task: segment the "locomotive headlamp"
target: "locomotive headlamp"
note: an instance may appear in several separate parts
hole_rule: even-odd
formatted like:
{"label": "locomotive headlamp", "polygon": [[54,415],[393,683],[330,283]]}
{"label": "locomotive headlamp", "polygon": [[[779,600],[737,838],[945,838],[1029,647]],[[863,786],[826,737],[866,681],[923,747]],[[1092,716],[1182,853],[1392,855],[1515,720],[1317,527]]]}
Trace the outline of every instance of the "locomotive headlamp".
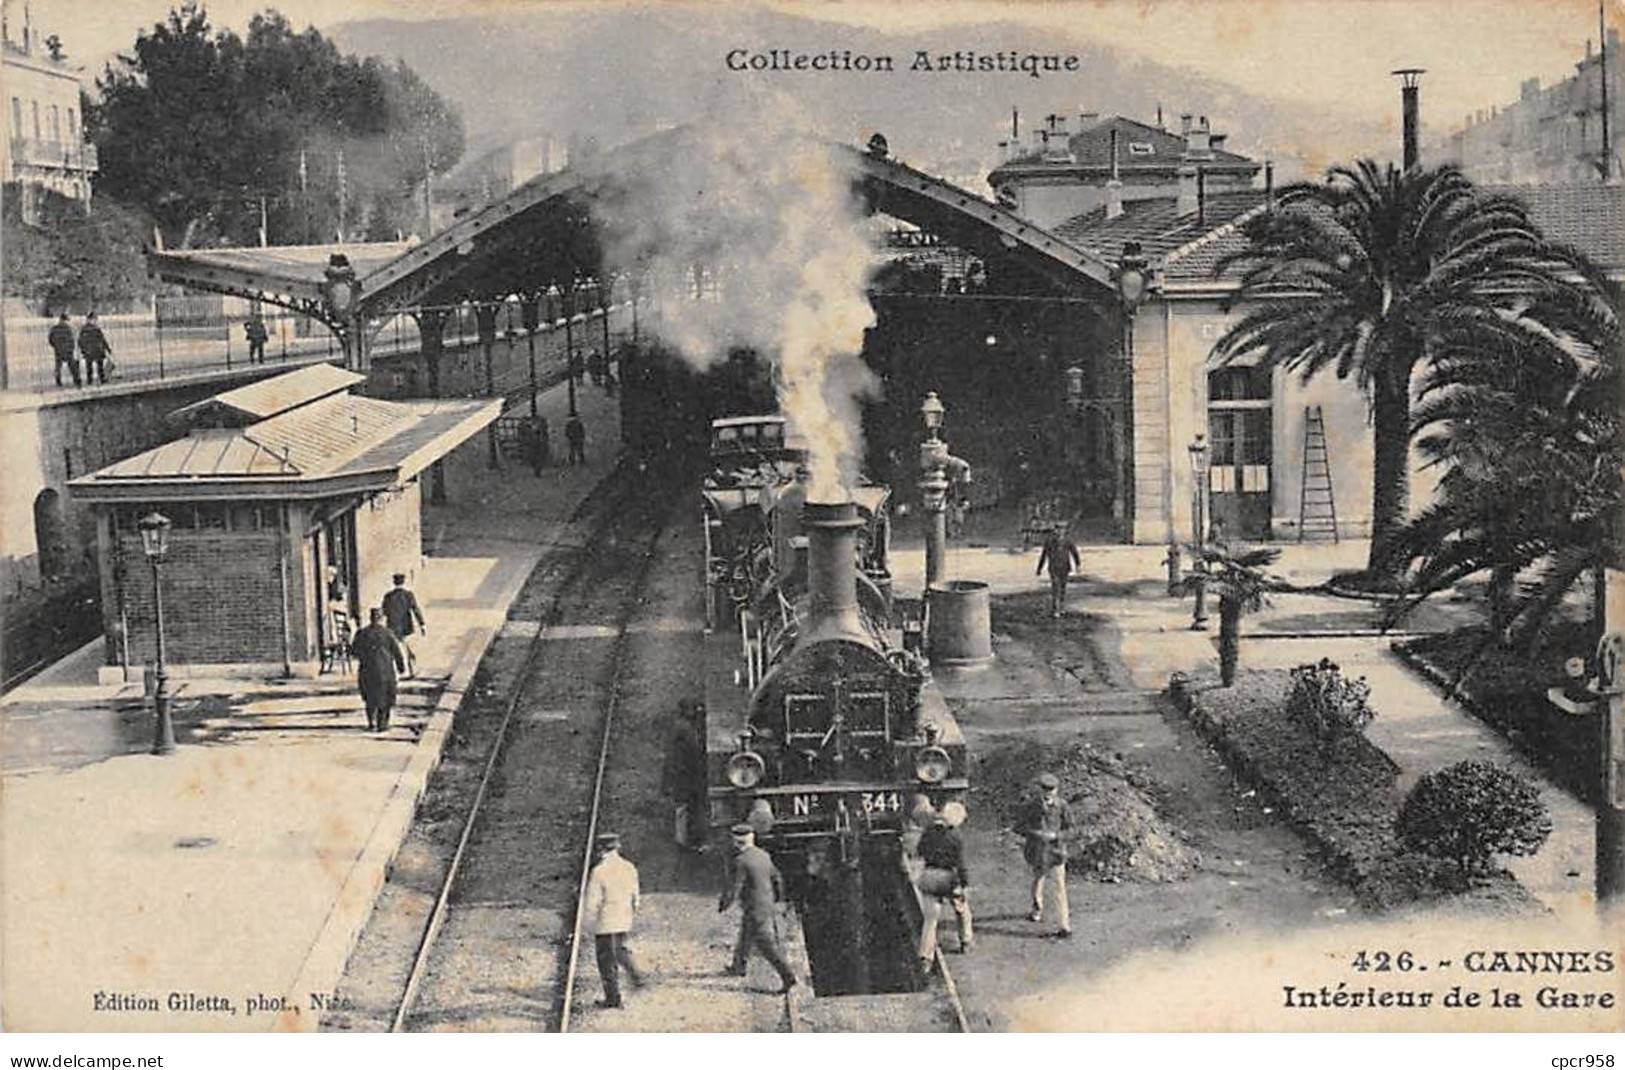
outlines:
{"label": "locomotive headlamp", "polygon": [[928,745],[917,752],[915,758],[915,767],[917,778],[926,783],[934,784],[945,780],[951,771],[951,759],[945,750],[935,745]]}
{"label": "locomotive headlamp", "polygon": [[765,763],[761,756],[752,751],[745,750],[736,753],[728,759],[725,769],[725,775],[729,783],[737,789],[749,789],[759,784],[765,775]]}

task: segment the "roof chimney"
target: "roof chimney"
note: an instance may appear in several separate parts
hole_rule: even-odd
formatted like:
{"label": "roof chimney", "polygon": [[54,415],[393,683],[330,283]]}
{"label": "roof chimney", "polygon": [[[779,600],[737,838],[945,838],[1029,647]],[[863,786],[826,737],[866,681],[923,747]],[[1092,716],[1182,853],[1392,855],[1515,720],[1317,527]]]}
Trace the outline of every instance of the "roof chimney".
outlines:
{"label": "roof chimney", "polygon": [[1183,113],[1181,116],[1181,136],[1187,136],[1190,132],[1192,124],[1192,115],[1189,113]]}
{"label": "roof chimney", "polygon": [[1176,207],[1176,213],[1180,218],[1197,212],[1199,207],[1198,182],[1198,171],[1195,165],[1187,162],[1181,165],[1178,172],[1178,195]]}
{"label": "roof chimney", "polygon": [[1196,175],[1197,221],[1199,226],[1205,225],[1205,204],[1206,168],[1198,166]]}
{"label": "roof chimney", "polygon": [[1273,161],[1266,159],[1264,168],[1265,184],[1265,200],[1267,205],[1273,205],[1274,199],[1274,168]]}
{"label": "roof chimney", "polygon": [[1186,143],[1185,156],[1189,158],[1210,158],[1212,154],[1210,140],[1210,130],[1207,118],[1201,115],[1195,123],[1189,123],[1189,116],[1186,116],[1184,135]]}
{"label": "roof chimney", "polygon": [[1118,161],[1118,131],[1114,127],[1110,132],[1110,176],[1106,184],[1105,218],[1109,220],[1121,216],[1123,212],[1122,193],[1122,183],[1119,178]]}
{"label": "roof chimney", "polygon": [[1419,165],[1419,78],[1426,70],[1417,68],[1396,69],[1391,73],[1401,78],[1402,83],[1403,167],[1408,172]]}

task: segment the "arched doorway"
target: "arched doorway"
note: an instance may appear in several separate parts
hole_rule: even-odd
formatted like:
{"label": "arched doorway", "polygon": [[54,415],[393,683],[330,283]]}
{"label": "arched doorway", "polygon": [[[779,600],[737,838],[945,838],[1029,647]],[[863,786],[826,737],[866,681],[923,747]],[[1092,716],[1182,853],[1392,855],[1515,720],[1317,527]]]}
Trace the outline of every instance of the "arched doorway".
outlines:
{"label": "arched doorway", "polygon": [[34,526],[36,537],[39,570],[42,579],[51,579],[64,575],[67,565],[68,551],[64,511],[60,495],[55,489],[46,488],[36,496],[33,507]]}

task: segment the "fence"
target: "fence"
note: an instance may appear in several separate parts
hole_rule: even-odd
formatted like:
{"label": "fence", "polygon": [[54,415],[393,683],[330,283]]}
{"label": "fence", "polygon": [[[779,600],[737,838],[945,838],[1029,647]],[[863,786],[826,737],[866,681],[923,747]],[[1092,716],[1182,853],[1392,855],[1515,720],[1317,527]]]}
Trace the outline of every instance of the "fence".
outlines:
{"label": "fence", "polygon": [[[185,294],[181,299],[163,298],[142,312],[102,314],[97,318],[112,350],[112,380],[119,382],[158,380],[209,370],[242,367],[251,363],[245,327],[252,314],[247,300]],[[10,302],[4,320],[8,390],[41,393],[74,386],[72,368],[58,365],[46,338],[56,319],[22,312]],[[309,359],[335,359],[342,355],[337,337],[321,322],[268,304],[261,312],[269,335],[263,361],[272,364]],[[375,331],[371,353],[375,357],[419,350],[420,336],[415,320],[406,312],[393,315]],[[474,304],[446,306],[445,346],[448,350],[475,345],[479,336]],[[506,341],[524,337],[521,303],[515,298],[498,304],[497,338]],[[541,335],[562,334],[564,323],[558,302],[544,302]],[[599,322],[598,309],[573,316],[578,329]],[[577,343],[584,350],[594,343],[584,336]],[[69,317],[76,333],[84,318]],[[89,374],[82,361],[78,362],[81,376]],[[617,314],[628,306],[617,305]]]}

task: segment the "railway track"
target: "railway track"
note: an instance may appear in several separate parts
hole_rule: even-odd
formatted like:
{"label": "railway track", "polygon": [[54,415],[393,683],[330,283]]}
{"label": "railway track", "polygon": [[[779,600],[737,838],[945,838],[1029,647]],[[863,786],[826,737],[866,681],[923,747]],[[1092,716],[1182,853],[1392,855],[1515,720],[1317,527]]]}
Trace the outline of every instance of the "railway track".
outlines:
{"label": "railway track", "polygon": [[[502,699],[502,711],[433,904],[423,925],[389,1028],[401,1032],[423,1023],[419,1008],[426,991],[442,985],[440,956],[444,932],[462,910],[493,907],[488,896],[482,902],[480,881],[470,875],[481,867],[481,854],[518,837],[544,843],[556,838],[558,821],[575,826],[567,838],[578,847],[574,904],[567,912],[568,938],[561,956],[566,963],[547,1017],[557,1029],[568,1030],[582,935],[578,908],[603,791],[603,776],[620,694],[626,626],[671,511],[670,495],[650,495],[647,487],[624,472],[615,477],[614,489],[596,504],[597,516],[581,545],[567,548],[564,561],[554,563],[553,590],[545,609],[533,623],[534,627],[509,693]],[[556,696],[560,667],[542,664],[558,634],[575,628],[595,637],[613,634],[608,655],[597,658],[602,674],[592,689],[603,696],[596,710],[594,764],[586,799],[567,800],[568,789],[555,794],[550,807],[527,814],[524,807],[491,804],[512,795],[511,784],[534,776],[536,769],[526,761],[514,761],[516,727],[528,707]],[[613,605],[614,623],[607,626],[566,623],[566,606],[574,600],[593,610]],[[630,513],[643,530],[629,548],[615,530]],[[522,904],[523,898],[499,897],[496,906]]]}

